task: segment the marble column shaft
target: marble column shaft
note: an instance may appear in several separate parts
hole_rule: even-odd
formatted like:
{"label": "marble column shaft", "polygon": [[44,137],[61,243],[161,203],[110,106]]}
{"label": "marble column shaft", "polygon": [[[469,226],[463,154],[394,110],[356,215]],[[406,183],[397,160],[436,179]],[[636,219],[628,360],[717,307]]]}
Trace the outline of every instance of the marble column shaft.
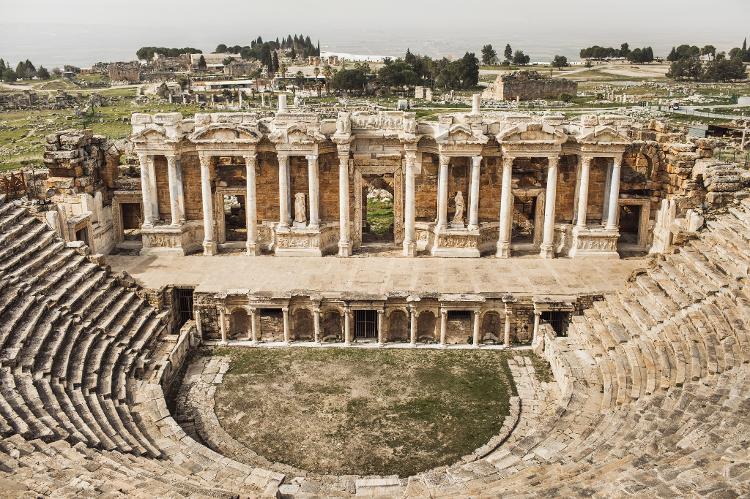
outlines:
{"label": "marble column shaft", "polygon": [[384,335],[384,315],[385,311],[381,309],[382,310],[377,310],[377,340],[379,346],[383,346],[385,342]]}
{"label": "marble column shaft", "polygon": [[175,155],[166,155],[167,162],[168,178],[170,201],[170,206],[171,224],[175,226],[185,222],[184,205],[184,191],[182,181],[181,167],[179,161]]}
{"label": "marble column shaft", "polygon": [[251,326],[250,331],[251,335],[250,338],[253,343],[257,343],[258,339],[257,318],[257,308],[250,308],[250,318]]}
{"label": "marble column shaft", "polygon": [[149,160],[147,154],[139,154],[140,172],[142,198],[143,220],[143,225],[148,226],[152,226],[154,222],[151,197],[152,195],[150,188],[149,170],[148,163]]}
{"label": "marble column shaft", "polygon": [[257,202],[256,179],[256,157],[254,154],[244,156],[246,168],[246,196],[245,205],[247,234],[246,249],[248,255],[258,255],[257,232]]}
{"label": "marble column shaft", "polygon": [[578,194],[577,213],[576,226],[581,227],[586,227],[587,223],[588,194],[589,188],[590,169],[592,158],[588,156],[582,156],[581,170],[579,190]]}
{"label": "marble column shaft", "polygon": [[213,206],[213,202],[210,179],[210,156],[199,155],[201,171],[201,182],[202,202],[204,229],[204,237],[203,246],[205,255],[214,255],[216,250],[216,245],[214,233]]}
{"label": "marble column shaft", "polygon": [[510,340],[511,326],[511,322],[512,310],[506,303],[505,307],[505,311],[504,334],[504,344],[506,348],[511,346]]}
{"label": "marble column shaft", "polygon": [[606,227],[607,230],[613,230],[617,229],[617,217],[620,184],[621,168],[621,157],[616,157],[613,162],[610,185],[608,209]]}
{"label": "marble column shaft", "polygon": [[319,214],[319,172],[318,155],[307,155],[306,157],[308,164],[308,187],[309,209],[309,217],[308,228],[315,229],[319,228],[320,223]]}
{"label": "marble column shaft", "polygon": [[470,188],[470,200],[468,230],[478,230],[479,199],[481,174],[481,166],[482,156],[473,156],[472,160]]}
{"label": "marble column shaft", "polygon": [[440,309],[440,346],[445,348],[447,341],[447,319],[448,311],[444,309]]}
{"label": "marble column shaft", "polygon": [[351,255],[349,199],[349,174],[348,170],[349,160],[349,149],[340,147],[338,151],[339,159],[339,230],[340,232],[338,244],[340,257],[347,257]]}
{"label": "marble column shaft", "polygon": [[480,311],[476,309],[473,313],[473,325],[472,323],[473,328],[472,343],[474,347],[478,347],[480,343]]}
{"label": "marble column shaft", "polygon": [[545,197],[544,215],[543,238],[540,254],[543,258],[554,258],[555,214],[556,194],[558,175],[558,157],[550,157],[548,160],[547,177],[547,181]]}
{"label": "marble column shaft", "polygon": [[283,322],[283,339],[284,343],[289,343],[290,339],[289,315],[289,310],[287,306],[282,308]]}
{"label": "marble column shaft", "polygon": [[417,325],[418,313],[415,307],[410,307],[409,311],[410,319],[410,343],[412,347],[415,347],[417,342]]}
{"label": "marble column shaft", "polygon": [[319,307],[315,307],[313,310],[313,315],[314,337],[314,343],[320,343],[320,312],[321,312]]}
{"label": "marble column shaft", "polygon": [[513,198],[512,191],[512,169],[514,158],[510,156],[503,156],[501,196],[500,212],[499,233],[496,256],[500,258],[508,258],[510,255],[510,247]]}
{"label": "marble column shaft", "polygon": [[154,222],[156,222],[160,217],[160,213],[158,201],[158,197],[157,182],[156,178],[154,156],[148,156],[147,166],[148,170],[148,175],[152,215]]}
{"label": "marble column shaft", "polygon": [[404,214],[405,220],[404,227],[403,256],[415,256],[416,249],[415,218],[416,211],[415,206],[415,182],[416,152],[407,152],[405,156],[405,164],[406,168],[405,177],[405,193]]}
{"label": "marble column shaft", "polygon": [[440,155],[439,161],[438,190],[437,195],[438,197],[437,202],[438,216],[436,226],[436,230],[444,230],[447,225],[448,197],[448,174],[450,158],[451,157]]}
{"label": "marble column shaft", "polygon": [[226,343],[227,341],[226,326],[225,321],[226,323],[226,316],[225,311],[223,306],[219,308],[219,318],[221,338],[221,343]]}
{"label": "marble column shaft", "polygon": [[345,307],[344,312],[344,341],[345,345],[351,345],[351,311],[349,307]]}
{"label": "marble column shaft", "polygon": [[278,173],[279,183],[279,227],[288,227],[290,222],[289,203],[290,196],[289,185],[289,179],[288,175],[289,169],[289,156],[285,154],[277,155],[278,159],[279,175]]}

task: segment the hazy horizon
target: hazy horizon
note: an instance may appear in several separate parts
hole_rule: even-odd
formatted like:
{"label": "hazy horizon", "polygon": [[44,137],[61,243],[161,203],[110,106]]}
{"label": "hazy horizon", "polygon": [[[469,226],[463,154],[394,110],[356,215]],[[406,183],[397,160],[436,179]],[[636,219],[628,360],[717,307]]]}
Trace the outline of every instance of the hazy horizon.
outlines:
{"label": "hazy horizon", "polygon": [[722,51],[740,45],[749,32],[750,4],[747,0],[718,0],[711,10],[698,0],[664,1],[631,0],[626,7],[613,8],[600,1],[586,0],[565,3],[546,0],[525,4],[471,0],[450,4],[442,0],[402,2],[383,0],[377,3],[358,4],[353,0],[325,0],[317,3],[293,0],[280,4],[222,3],[219,9],[199,0],[167,1],[160,2],[137,0],[117,4],[88,0],[27,0],[5,6],[0,24],[0,56],[13,64],[24,58],[49,67],[71,64],[85,67],[99,61],[133,60],[140,46],[190,46],[209,52],[220,43],[245,45],[258,36],[271,40],[292,33],[309,35],[314,40],[320,39],[322,50],[374,55],[401,56],[408,47],[414,52],[434,56],[457,57],[467,51],[479,52],[483,44],[491,42],[500,54],[506,43],[529,54],[534,62],[548,60],[557,53],[577,60],[579,48],[596,44],[614,46],[627,41],[632,47],[651,45],[657,56],[665,56],[670,47],[681,43],[712,44]]}

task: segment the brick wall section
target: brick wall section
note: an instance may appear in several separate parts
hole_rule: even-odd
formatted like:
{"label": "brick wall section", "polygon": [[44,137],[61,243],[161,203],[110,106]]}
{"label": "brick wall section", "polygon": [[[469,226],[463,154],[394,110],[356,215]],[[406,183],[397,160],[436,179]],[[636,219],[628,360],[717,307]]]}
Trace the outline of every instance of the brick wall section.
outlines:
{"label": "brick wall section", "polygon": [[502,168],[499,158],[490,157],[483,160],[481,167],[479,203],[479,218],[480,222],[499,222],[500,201],[502,184]]}
{"label": "brick wall section", "polygon": [[181,163],[183,179],[183,186],[185,201],[186,220],[202,220],[203,216],[202,211],[202,200],[201,183],[200,164],[198,156],[194,154],[186,154],[181,157]]}
{"label": "brick wall section", "polygon": [[275,153],[259,153],[256,168],[256,182],[257,212],[259,221],[266,220],[275,222],[279,220],[279,193],[278,162]]}
{"label": "brick wall section", "polygon": [[415,206],[416,220],[430,222],[434,221],[437,217],[437,207],[436,205],[437,193],[438,171],[439,167],[437,160],[437,156],[429,154],[422,154],[422,173],[415,176]]}
{"label": "brick wall section", "polygon": [[328,153],[319,156],[319,212],[322,221],[330,222],[339,220],[339,163],[337,154],[333,153]]}

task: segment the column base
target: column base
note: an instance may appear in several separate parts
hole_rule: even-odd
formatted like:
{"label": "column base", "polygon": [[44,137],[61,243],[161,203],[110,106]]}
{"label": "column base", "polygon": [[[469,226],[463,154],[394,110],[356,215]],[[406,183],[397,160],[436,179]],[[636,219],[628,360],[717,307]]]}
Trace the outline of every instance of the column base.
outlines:
{"label": "column base", "polygon": [[510,258],[511,254],[510,243],[508,242],[498,242],[497,247],[496,254],[496,258],[506,258],[504,259]]}
{"label": "column base", "polygon": [[212,256],[216,255],[218,251],[217,244],[215,241],[204,241],[203,244],[203,248],[204,256]]}
{"label": "column base", "polygon": [[546,245],[542,244],[540,247],[540,257],[546,259],[551,259],[555,258],[555,255],[554,246],[550,245]]}
{"label": "column base", "polygon": [[415,257],[416,255],[416,243],[413,241],[408,241],[404,240],[403,245],[403,256],[408,257]]}
{"label": "column base", "polygon": [[260,253],[260,248],[258,244],[254,242],[255,243],[247,243],[246,246],[246,254],[250,256],[258,256]]}
{"label": "column base", "polygon": [[339,250],[338,251],[338,256],[341,257],[350,257],[352,253],[352,249],[351,244],[349,241],[339,241],[338,246]]}

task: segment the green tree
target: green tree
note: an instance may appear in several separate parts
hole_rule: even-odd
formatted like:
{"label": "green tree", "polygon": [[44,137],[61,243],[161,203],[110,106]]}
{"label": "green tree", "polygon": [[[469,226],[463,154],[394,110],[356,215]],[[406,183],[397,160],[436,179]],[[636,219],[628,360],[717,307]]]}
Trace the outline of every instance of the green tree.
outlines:
{"label": "green tree", "polygon": [[197,63],[197,69],[203,71],[207,69],[207,64],[204,56],[200,54],[200,56]]}
{"label": "green tree", "polygon": [[674,48],[673,46],[670,52],[667,57],[667,61],[673,62],[678,60],[679,58],[677,54],[675,46]]}
{"label": "green tree", "polygon": [[346,92],[363,93],[366,87],[367,81],[367,74],[362,68],[358,67],[351,69],[343,69],[337,72],[331,79],[331,87],[337,90]]}
{"label": "green tree", "polygon": [[37,77],[42,80],[47,80],[50,78],[50,74],[48,70],[43,66],[40,66],[37,70]]}
{"label": "green tree", "polygon": [[629,45],[628,43],[622,43],[621,46],[619,53],[620,57],[626,57],[630,54],[630,50]]}
{"label": "green tree", "polygon": [[17,80],[17,76],[15,72],[11,68],[7,68],[3,70],[2,75],[2,80],[5,82],[14,82]]}
{"label": "green tree", "polygon": [[505,60],[509,62],[512,60],[513,56],[513,52],[510,44],[506,44],[506,46],[504,50],[504,56]]}
{"label": "green tree", "polygon": [[702,78],[704,81],[717,82],[725,82],[733,80],[741,80],[747,78],[744,63],[738,58],[733,59],[717,59],[706,63],[703,68]]}
{"label": "green tree", "polygon": [[305,81],[305,77],[302,71],[301,70],[296,72],[294,82],[295,80],[295,87],[299,89],[303,89]]}
{"label": "green tree", "polygon": [[708,56],[711,60],[715,59],[716,53],[716,47],[712,45],[705,45],[705,46],[701,48],[701,55],[704,56]]}
{"label": "green tree", "polygon": [[526,55],[523,51],[519,50],[514,51],[513,59],[513,63],[517,65],[525,65],[529,64],[530,60],[530,56]]}
{"label": "green tree", "polygon": [[482,63],[485,65],[491,65],[497,63],[497,54],[495,50],[491,44],[487,44],[482,47],[481,53]]}
{"label": "green tree", "polygon": [[666,75],[669,78],[677,80],[700,80],[703,73],[702,65],[698,57],[688,57],[686,58],[681,58],[671,63],[670,68]]}
{"label": "green tree", "polygon": [[553,60],[551,64],[553,68],[554,67],[559,69],[565,67],[569,66],[568,60],[565,56],[555,55]]}
{"label": "green tree", "polygon": [[215,50],[214,53],[223,53],[227,52],[227,45],[226,45],[222,43],[218,45],[217,46]]}
{"label": "green tree", "polygon": [[416,85],[420,83],[420,79],[411,65],[399,59],[394,62],[385,65],[378,71],[376,80],[379,86],[388,88],[408,86],[411,85]]}

